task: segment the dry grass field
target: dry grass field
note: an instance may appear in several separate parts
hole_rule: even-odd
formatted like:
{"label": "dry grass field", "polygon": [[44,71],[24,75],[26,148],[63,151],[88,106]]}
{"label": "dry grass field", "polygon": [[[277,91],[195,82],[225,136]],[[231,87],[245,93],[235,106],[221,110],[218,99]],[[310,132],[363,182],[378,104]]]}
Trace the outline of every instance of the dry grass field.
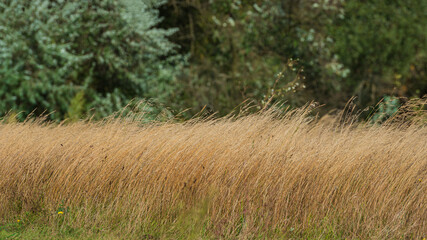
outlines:
{"label": "dry grass field", "polygon": [[427,236],[427,128],[423,122],[396,120],[380,125],[354,122],[342,115],[321,120],[310,116],[308,108],[304,108],[281,115],[268,112],[238,117],[186,121],[182,123],[159,123],[141,124],[134,120],[118,119],[99,122],[80,122],[68,124],[44,123],[40,121],[0,124],[0,237],[20,238],[73,239],[232,239],[274,238],[279,239],[422,239]]}

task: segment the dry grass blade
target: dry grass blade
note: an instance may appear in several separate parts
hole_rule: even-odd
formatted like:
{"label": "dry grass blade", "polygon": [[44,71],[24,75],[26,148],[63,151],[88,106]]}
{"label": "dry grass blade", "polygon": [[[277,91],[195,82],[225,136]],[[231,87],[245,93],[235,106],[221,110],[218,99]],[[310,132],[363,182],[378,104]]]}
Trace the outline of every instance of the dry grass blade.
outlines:
{"label": "dry grass blade", "polygon": [[0,124],[0,210],[1,222],[24,212],[53,212],[61,203],[74,209],[74,225],[82,227],[100,224],[106,228],[119,226],[122,233],[145,232],[153,221],[162,224],[177,222],[180,214],[205,202],[205,213],[209,223],[206,230],[217,237],[256,237],[259,233],[274,230],[286,234],[293,228],[301,232],[330,225],[345,238],[422,238],[427,230],[427,128],[419,125],[407,125],[403,128],[392,126],[370,126],[354,123],[348,127],[309,119],[306,108],[280,116],[268,112],[237,118],[211,119],[178,124],[174,123],[140,125],[134,122],[111,121],[102,123],[81,122],[66,125],[42,124],[35,122]]}

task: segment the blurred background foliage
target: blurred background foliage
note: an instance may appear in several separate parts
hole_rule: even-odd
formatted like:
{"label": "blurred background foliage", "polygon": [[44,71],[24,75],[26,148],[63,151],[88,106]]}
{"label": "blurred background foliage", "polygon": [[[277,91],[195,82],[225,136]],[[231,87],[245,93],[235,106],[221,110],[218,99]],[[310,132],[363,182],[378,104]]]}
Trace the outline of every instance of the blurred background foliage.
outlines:
{"label": "blurred background foliage", "polygon": [[23,117],[33,111],[37,115],[47,111],[52,119],[60,119],[67,117],[74,119],[89,113],[99,117],[107,116],[124,107],[132,99],[157,97],[168,93],[169,89],[163,86],[174,85],[175,77],[185,59],[174,53],[175,45],[166,38],[178,30],[176,28],[166,30],[154,27],[160,22],[156,8],[161,4],[157,1],[124,1],[103,0],[97,1],[7,0],[0,3],[0,109],[2,113],[10,110],[23,111]]}
{"label": "blurred background foliage", "polygon": [[251,101],[259,110],[277,102],[285,102],[288,106],[297,107],[314,100],[324,104],[323,112],[343,107],[353,95],[359,107],[373,106],[383,98],[393,99],[392,108],[382,105],[375,105],[378,111],[390,112],[403,101],[427,94],[426,64],[427,2],[423,0],[274,0],[269,1],[249,0],[171,0],[167,1],[143,0],[95,0],[91,1],[63,0],[1,0],[0,8],[0,116],[12,111],[24,118],[29,114],[51,113],[49,118],[57,120],[67,118],[75,120],[85,116],[104,117],[120,110],[130,102],[149,101],[142,110],[136,107],[131,110],[148,112],[150,116],[172,116],[179,112],[183,118],[189,118],[202,110],[225,115],[245,101]]}

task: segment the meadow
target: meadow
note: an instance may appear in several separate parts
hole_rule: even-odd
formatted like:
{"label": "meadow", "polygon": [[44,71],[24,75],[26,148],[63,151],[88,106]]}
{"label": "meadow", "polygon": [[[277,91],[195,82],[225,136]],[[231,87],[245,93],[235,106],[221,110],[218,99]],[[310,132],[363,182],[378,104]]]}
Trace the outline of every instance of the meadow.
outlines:
{"label": "meadow", "polygon": [[135,118],[112,118],[96,122],[87,120],[73,123],[51,123],[40,120],[0,124],[0,238],[17,239],[424,239],[427,235],[427,130],[425,122],[397,115],[383,124],[360,122],[345,112],[320,118],[310,113],[309,106],[282,114],[271,111],[219,118],[199,118],[182,122],[155,122],[142,124]]}

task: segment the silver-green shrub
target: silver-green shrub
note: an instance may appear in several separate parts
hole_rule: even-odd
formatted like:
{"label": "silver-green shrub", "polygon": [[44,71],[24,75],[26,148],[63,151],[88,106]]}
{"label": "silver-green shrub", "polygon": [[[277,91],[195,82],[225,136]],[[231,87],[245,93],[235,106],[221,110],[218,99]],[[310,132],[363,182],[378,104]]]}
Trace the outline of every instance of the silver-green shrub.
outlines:
{"label": "silver-green shrub", "polygon": [[[164,30],[155,27],[160,21],[156,8],[164,2],[148,0],[127,0],[123,1],[103,0],[83,1],[73,0],[69,1],[59,0],[6,0],[0,2],[0,116],[9,111],[23,112],[22,118],[35,109],[35,114],[54,112],[50,115],[52,119],[62,119],[70,114],[84,114],[92,111],[98,117],[106,116],[123,107],[132,99],[138,99],[158,97],[158,89],[166,89],[165,93],[173,90],[173,82],[182,58],[174,53],[175,45],[169,42],[167,37],[174,33],[174,29]],[[71,103],[79,105],[79,112],[69,111]]]}

